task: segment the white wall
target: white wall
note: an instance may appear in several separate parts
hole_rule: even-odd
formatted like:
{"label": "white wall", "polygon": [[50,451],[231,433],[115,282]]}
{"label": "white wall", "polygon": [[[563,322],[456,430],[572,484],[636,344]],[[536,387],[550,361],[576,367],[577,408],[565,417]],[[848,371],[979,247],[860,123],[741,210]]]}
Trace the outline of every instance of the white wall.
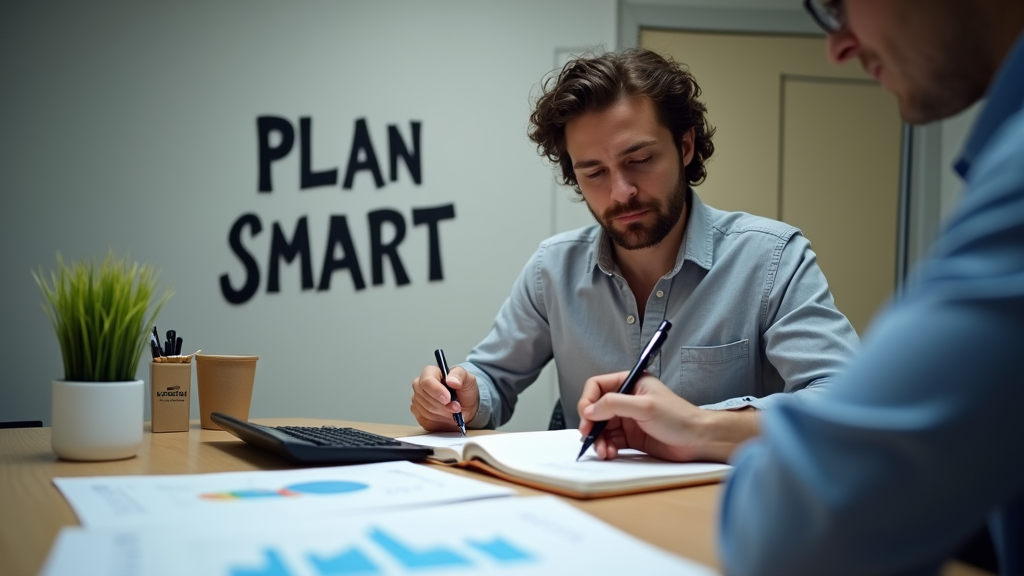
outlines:
{"label": "white wall", "polygon": [[[526,258],[554,227],[552,171],[525,136],[531,94],[565,49],[614,46],[615,0],[549,0],[505,2],[391,0],[284,3],[234,1],[161,3],[28,3],[3,9],[0,18],[0,75],[3,79],[0,143],[0,293],[0,344],[10,362],[0,378],[0,420],[49,419],[49,384],[63,375],[59,351],[30,270],[52,269],[58,250],[68,259],[100,257],[110,248],[162,269],[161,284],[176,291],[156,324],[179,330],[188,351],[260,355],[251,416],[307,416],[409,423],[410,381],[441,346],[456,363],[484,336]],[[308,220],[314,285],[320,281],[331,215],[345,215],[367,288],[356,291],[348,271],[335,272],[328,291],[300,290],[300,263],[281,264],[281,293],[267,294],[270,239],[275,221],[290,239],[299,217]],[[386,261],[383,286],[372,285],[368,212],[389,208],[402,214],[408,228],[398,251],[411,283],[400,287]],[[262,273],[257,293],[242,305],[226,302],[218,278],[226,272],[237,289],[245,280],[244,268],[227,243],[235,219],[251,211],[263,223],[260,235],[242,234]],[[257,116],[283,116],[296,128],[293,152],[272,165],[273,192],[257,192]],[[357,172],[352,189],[342,189],[355,120],[365,118],[386,184],[377,189],[368,170]],[[394,124],[410,146],[412,121],[421,122],[422,182],[416,185],[402,162],[395,182],[389,181],[387,125]],[[454,205],[455,218],[438,223],[444,280],[428,281],[428,227],[412,225],[412,209]],[[299,117],[312,118],[312,168],[340,170],[338,185],[299,190]],[[548,373],[530,405],[511,422],[520,428],[544,428],[554,395]],[[148,364],[143,360],[138,376],[148,381]]]}
{"label": "white wall", "polygon": [[[543,75],[584,47],[611,48],[620,31],[615,0],[522,0],[504,2],[385,0],[310,2],[289,5],[261,2],[191,0],[158,6],[121,3],[38,2],[0,8],[0,241],[0,344],[10,360],[0,379],[0,420],[49,419],[49,383],[62,375],[59,351],[30,271],[52,268],[57,250],[69,259],[101,256],[110,248],[156,265],[175,294],[157,322],[161,329],[177,328],[190,350],[261,355],[252,416],[313,416],[409,423],[409,383],[440,345],[455,363],[486,333],[516,274],[538,242],[551,233],[592,222],[584,206],[573,202],[525,136],[530,99]],[[300,117],[312,117],[312,169],[338,168],[343,179],[356,119],[365,118],[386,183],[378,189],[367,171],[358,172],[351,191],[336,185],[299,191],[299,146],[272,167],[274,192],[257,193],[257,116],[284,116],[298,130]],[[268,250],[275,221],[290,238],[300,216],[308,220],[314,284],[320,281],[330,215],[346,216],[367,288],[356,291],[347,271],[334,273],[329,291],[301,291],[299,263],[281,264],[281,293],[267,294]],[[386,264],[383,286],[372,285],[367,213],[386,208],[402,213],[408,228],[398,251],[411,283],[400,287]],[[714,11],[716,26],[738,30],[774,10],[787,14],[801,9],[797,0],[626,0],[634,13],[649,5]],[[262,233],[244,238],[263,274],[256,295],[241,306],[226,303],[218,279],[227,272],[236,288],[245,280],[244,269],[228,245],[228,231],[239,216],[251,212],[260,217]],[[941,125],[941,166],[928,169],[941,181],[941,215],[950,213],[961,184],[949,168],[976,109]],[[411,121],[422,122],[422,182],[417,186],[402,163],[395,183],[388,179],[387,125],[395,124],[408,143]],[[508,429],[543,429],[556,394],[550,368],[524,396]],[[428,281],[427,227],[411,225],[412,209],[450,204],[457,216],[438,225],[444,280]],[[138,376],[149,380],[145,361]]]}

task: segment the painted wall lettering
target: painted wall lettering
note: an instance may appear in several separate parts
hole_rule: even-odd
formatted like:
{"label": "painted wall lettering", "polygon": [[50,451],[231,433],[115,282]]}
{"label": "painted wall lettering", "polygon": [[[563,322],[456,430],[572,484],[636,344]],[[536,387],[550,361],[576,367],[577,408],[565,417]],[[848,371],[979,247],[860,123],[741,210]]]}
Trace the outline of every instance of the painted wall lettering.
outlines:
{"label": "painted wall lettering", "polygon": [[[398,253],[398,246],[404,241],[407,224],[406,216],[398,210],[387,208],[369,212],[370,277],[373,286],[384,285],[385,268],[389,267],[398,286],[412,283]],[[328,233],[324,243],[325,249],[316,291],[329,291],[336,272],[348,277],[355,291],[365,290],[367,285],[349,228],[346,215],[331,215]],[[300,286],[303,291],[312,290],[314,283],[307,219],[304,215],[294,227],[291,239],[287,238],[279,222],[273,222],[273,236],[267,262],[266,292],[271,293],[280,292],[280,263],[299,259],[301,272]],[[221,290],[226,300],[233,304],[244,304],[257,293],[261,280],[260,268],[257,257],[245,247],[245,240],[257,236],[263,229],[262,221],[256,214],[248,213],[239,217],[230,229],[229,244],[235,256],[245,266],[245,279],[237,289],[227,273],[220,276]],[[412,209],[412,226],[427,226],[428,281],[443,281],[440,233],[440,221],[455,219],[454,204]],[[392,229],[390,242],[383,242],[383,229],[387,226]]]}
{"label": "painted wall lettering", "polygon": [[[257,121],[258,165],[258,192],[269,193],[273,191],[272,164],[291,154],[295,141],[295,129],[291,122],[285,118],[274,116],[259,116]],[[359,118],[354,121],[353,135],[341,189],[351,190],[357,173],[365,171],[371,175],[376,187],[381,188],[385,183],[376,151],[365,118]],[[388,124],[388,163],[390,182],[398,181],[399,159],[405,164],[414,183],[419,186],[422,182],[421,149],[421,121],[410,121],[410,145],[403,138],[396,124]],[[299,122],[301,167],[299,178],[299,188],[304,190],[311,188],[337,185],[339,169],[335,168],[316,170],[312,167],[312,118],[302,117]],[[277,133],[280,139],[276,146],[271,144],[271,135]]]}
{"label": "painted wall lettering", "polygon": [[[337,273],[341,282],[347,277],[356,293],[367,288],[364,264],[360,262],[345,213],[329,215],[327,236],[323,239],[324,256],[316,275],[312,258],[308,216],[302,216],[291,226],[271,218],[269,251],[265,259],[246,248],[246,241],[262,233],[264,219],[248,211],[237,218],[228,232],[228,247],[245,269],[244,278],[231,278],[226,272],[219,277],[222,295],[229,303],[237,305],[250,301],[263,284],[267,293],[281,292],[281,266],[296,263],[299,270],[299,285],[302,291],[329,291]],[[397,249],[406,239],[408,227],[424,226],[427,230],[428,282],[444,280],[440,222],[455,219],[454,203],[439,206],[411,208],[411,219],[400,208],[384,207],[366,213],[369,233],[369,278],[372,286],[385,285],[385,271],[389,269],[396,285],[402,286],[413,283]],[[352,190],[358,180],[380,189],[386,184],[380,161],[386,159],[388,182],[398,182],[402,164],[415,186],[422,185],[421,121],[409,121],[406,137],[396,124],[387,124],[387,154],[378,154],[366,118],[355,118],[340,186],[341,190]],[[300,117],[297,124],[281,116],[266,115],[256,118],[258,174],[257,194],[275,192],[274,164],[292,153],[297,139],[299,144],[298,190],[338,186],[343,167],[314,167],[312,159],[313,123],[312,117]],[[289,182],[279,174],[278,181]]]}

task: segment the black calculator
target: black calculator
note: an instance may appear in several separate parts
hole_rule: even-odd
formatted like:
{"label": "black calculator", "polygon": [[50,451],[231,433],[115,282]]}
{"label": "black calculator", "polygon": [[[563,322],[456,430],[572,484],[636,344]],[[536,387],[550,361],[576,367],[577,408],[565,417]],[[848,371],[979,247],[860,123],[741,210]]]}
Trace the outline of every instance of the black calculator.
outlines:
{"label": "black calculator", "polygon": [[284,457],[296,463],[309,464],[346,464],[367,463],[402,460],[422,460],[433,454],[433,449],[396,440],[392,438],[353,428],[328,426],[318,427],[292,426],[267,426],[241,420],[219,412],[212,412],[211,419],[225,430],[246,442]]}

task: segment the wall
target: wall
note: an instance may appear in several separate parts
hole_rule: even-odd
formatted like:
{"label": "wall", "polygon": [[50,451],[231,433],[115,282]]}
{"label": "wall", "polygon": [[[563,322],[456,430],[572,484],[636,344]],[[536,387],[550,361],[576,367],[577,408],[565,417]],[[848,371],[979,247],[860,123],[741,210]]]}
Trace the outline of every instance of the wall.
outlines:
{"label": "wall", "polygon": [[[110,248],[161,269],[161,285],[175,291],[156,323],[162,331],[174,327],[184,338],[186,351],[260,355],[251,416],[306,416],[409,423],[410,382],[440,346],[455,363],[485,334],[524,261],[555,224],[552,173],[525,136],[531,93],[564,53],[586,47],[612,47],[616,30],[614,0],[578,0],[501,2],[387,0],[285,4],[234,0],[217,2],[129,3],[28,3],[0,8],[0,64],[3,131],[0,135],[0,269],[0,346],[11,361],[0,377],[0,420],[40,419],[49,424],[49,382],[63,376],[59,350],[30,271],[53,269],[57,251],[70,260],[102,256]],[[280,117],[295,131],[292,151],[270,164],[270,192],[260,192],[257,117]],[[301,259],[280,262],[278,292],[268,292],[274,226],[290,241],[304,220],[308,231],[311,285],[304,288]],[[237,292],[251,278],[238,251],[229,247],[229,233],[246,213],[262,228],[242,227],[238,239],[261,273],[254,293],[237,305],[226,300],[221,277]],[[545,427],[553,396],[550,373],[532,391],[537,400],[512,421],[521,428]],[[384,215],[376,242],[391,246],[408,279],[404,284],[387,252],[380,260],[380,283],[374,281],[371,214]],[[331,183],[302,188],[301,118],[310,118],[309,172]],[[392,179],[388,127],[393,126],[412,161],[399,154]],[[352,247],[327,240],[343,215]],[[414,224],[414,212],[434,208],[434,223]],[[281,147],[281,132],[267,133],[266,148]],[[378,160],[383,182],[375,182],[369,150]],[[324,280],[324,259],[343,265]],[[351,258],[357,258],[364,285],[356,286]],[[148,363],[143,361],[137,376],[148,381]],[[420,126],[419,149],[414,148],[415,124]],[[353,145],[363,121],[366,134]],[[439,248],[431,258],[431,235]]]}
{"label": "wall", "polygon": [[[310,2],[293,5],[227,0],[212,3],[192,1],[159,4],[39,2],[0,6],[0,240],[0,344],[11,362],[0,378],[0,420],[40,419],[49,424],[49,381],[62,376],[59,351],[30,271],[52,269],[57,250],[69,259],[102,256],[109,247],[162,269],[161,284],[176,291],[157,324],[183,333],[188,350],[261,355],[252,415],[335,417],[409,423],[409,383],[440,345],[457,362],[486,333],[516,274],[537,243],[552,232],[590,223],[589,213],[553,182],[553,173],[525,137],[530,98],[544,74],[584,47],[611,47],[627,27],[633,44],[636,30],[615,19],[684,8],[689,23],[733,30],[779,20],[787,27],[816,31],[795,0],[579,0],[495,2],[402,0]],[[953,207],[961,184],[947,167],[974,115],[971,111],[940,126],[941,162],[929,162],[928,194],[941,193],[941,206],[925,214],[922,240]],[[382,283],[373,284],[369,214],[385,209],[399,213],[407,228],[396,251],[410,282],[399,286],[389,259],[382,260]],[[312,289],[303,290],[301,263],[281,261],[279,293],[268,293],[269,253],[275,222],[290,240],[303,216],[309,230]],[[296,132],[293,150],[271,166],[272,192],[258,193],[258,116],[284,117]],[[247,228],[241,238],[261,270],[257,291],[242,305],[227,303],[219,283],[225,273],[236,290],[248,279],[243,265],[227,243],[230,228],[247,212],[258,217],[263,230],[253,237]],[[332,216],[345,216],[365,287],[356,290],[348,268],[334,271],[327,290],[319,290]],[[543,428],[556,395],[551,369],[524,396],[508,429]],[[363,118],[385,182],[378,188],[370,169],[355,170],[351,189],[342,187],[358,119]],[[387,126],[394,125],[404,143],[412,144],[412,122],[420,122],[420,182],[415,182],[406,162],[399,160],[391,181]],[[451,206],[455,217],[436,221],[442,280],[430,281],[430,225],[413,225],[413,210]],[[339,170],[337,184],[301,189],[301,117],[311,118],[310,171]],[[383,224],[380,242],[393,241],[394,226]],[[366,163],[365,150],[357,150],[356,167]],[[149,380],[145,361],[137,375]]]}

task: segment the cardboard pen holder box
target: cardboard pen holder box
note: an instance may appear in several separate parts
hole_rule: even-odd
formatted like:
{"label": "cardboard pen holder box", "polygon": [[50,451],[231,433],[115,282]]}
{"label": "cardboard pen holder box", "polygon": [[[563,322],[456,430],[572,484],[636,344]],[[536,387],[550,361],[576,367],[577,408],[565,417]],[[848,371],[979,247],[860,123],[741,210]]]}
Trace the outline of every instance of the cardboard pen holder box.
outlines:
{"label": "cardboard pen holder box", "polygon": [[177,363],[165,362],[152,362],[150,367],[152,432],[187,432],[189,428],[191,383],[192,377],[191,357],[187,357],[189,361]]}

